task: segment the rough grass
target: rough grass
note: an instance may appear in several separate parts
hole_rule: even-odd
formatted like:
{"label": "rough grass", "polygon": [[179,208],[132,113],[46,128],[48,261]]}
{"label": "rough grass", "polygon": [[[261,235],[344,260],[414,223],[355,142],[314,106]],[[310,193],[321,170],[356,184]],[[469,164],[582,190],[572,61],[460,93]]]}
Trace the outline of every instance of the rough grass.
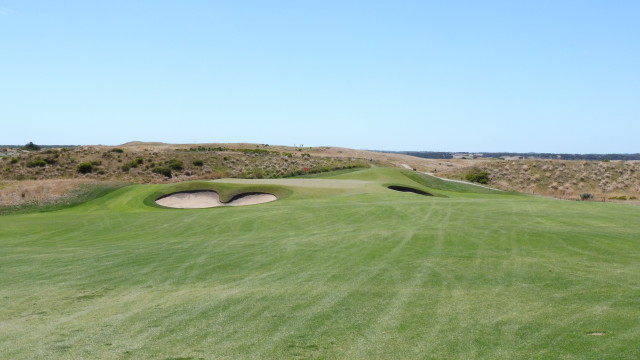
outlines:
{"label": "rough grass", "polygon": [[489,173],[492,185],[507,190],[554,196],[566,199],[577,199],[581,193],[589,192],[594,194],[597,200],[604,201],[615,196],[640,197],[640,161],[620,161],[604,162],[600,161],[534,160],[478,160],[470,166],[439,172],[446,177],[463,179],[466,173],[476,168]]}
{"label": "rough grass", "polygon": [[103,196],[128,184],[120,182],[99,182],[76,179],[69,180],[41,180],[14,182],[3,188],[0,188],[0,215],[35,212],[43,212],[54,211],[78,205],[99,197]]}
{"label": "rough grass", "polygon": [[[365,190],[349,187],[319,188],[290,186],[291,196],[268,204],[234,208],[171,210],[146,206],[143,199],[176,185],[136,185],[122,188],[83,204],[57,212],[0,216],[0,346],[3,358],[192,359],[385,358],[466,359],[638,359],[640,331],[640,277],[640,208],[621,204],[563,201],[508,194],[480,194],[477,188],[437,189],[418,183],[394,169],[371,169],[331,177],[331,182],[346,179],[367,182]],[[386,190],[383,183],[397,183],[444,196],[429,197]]]}
{"label": "rough grass", "polygon": [[70,195],[88,181],[80,179],[60,179],[58,180],[48,180],[36,181],[32,180],[24,181],[11,181],[0,185],[0,206],[16,206],[35,203],[44,204],[53,203]]}

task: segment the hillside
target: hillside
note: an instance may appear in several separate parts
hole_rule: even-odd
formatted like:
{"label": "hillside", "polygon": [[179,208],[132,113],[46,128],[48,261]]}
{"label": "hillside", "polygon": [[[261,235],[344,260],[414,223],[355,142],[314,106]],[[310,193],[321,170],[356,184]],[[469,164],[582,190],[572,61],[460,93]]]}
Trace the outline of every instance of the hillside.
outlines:
{"label": "hillside", "polygon": [[158,183],[174,183],[188,180],[230,178],[280,178],[345,169],[364,168],[372,166],[399,166],[404,163],[421,162],[421,159],[399,154],[387,154],[333,147],[294,147],[239,143],[179,144],[131,142],[117,146],[84,146],[55,148],[44,146],[35,152],[17,148],[0,148],[0,205],[19,206],[33,204],[46,205],[64,201],[71,197],[81,197],[96,187],[122,182],[143,184]]}
{"label": "hillside", "polygon": [[442,171],[440,175],[451,178],[464,179],[466,174],[475,170],[488,172],[490,180],[490,185],[505,190],[509,190],[534,194],[548,195],[566,199],[576,199],[583,193],[591,193],[600,201],[614,201],[637,200],[640,196],[640,161],[614,161],[544,160],[469,160],[465,165]]}
{"label": "hillside", "polygon": [[31,151],[3,149],[1,180],[11,180],[73,179],[114,180],[138,183],[154,183],[177,182],[189,179],[213,179],[225,177],[254,178],[275,178],[347,168],[366,167],[377,162],[371,159],[361,157],[333,155],[320,149],[273,147],[266,145],[244,144],[219,144],[173,145],[158,143],[146,143],[135,142],[117,146],[88,146]]}
{"label": "hillside", "polygon": [[[293,147],[243,143],[177,144],[131,142],[118,146],[83,146],[67,148],[44,148],[38,151],[28,151],[12,148],[0,148],[0,204],[16,204],[34,201],[45,202],[48,195],[58,193],[54,198],[65,197],[63,189],[72,189],[71,184],[90,182],[169,183],[200,179],[239,178],[281,178],[328,171],[376,166],[408,167],[442,177],[463,180],[468,173],[474,171],[485,171],[489,174],[490,186],[501,189],[568,199],[578,199],[582,193],[592,193],[598,201],[636,201],[640,196],[640,161],[622,161],[546,160],[537,159],[517,160],[482,159],[428,159],[397,153],[389,153],[334,147]],[[43,184],[56,191],[31,190],[39,186],[26,181],[56,180],[58,185]],[[88,168],[81,171],[78,167],[83,163],[89,163]]]}

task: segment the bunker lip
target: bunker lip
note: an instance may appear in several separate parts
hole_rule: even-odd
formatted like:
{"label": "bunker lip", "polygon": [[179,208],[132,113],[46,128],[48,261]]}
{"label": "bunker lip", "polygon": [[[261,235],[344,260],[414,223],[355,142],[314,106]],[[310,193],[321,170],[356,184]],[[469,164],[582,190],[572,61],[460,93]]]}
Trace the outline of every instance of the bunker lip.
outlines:
{"label": "bunker lip", "polygon": [[407,192],[425,196],[434,196],[434,195],[424,191],[410,187],[397,185],[391,185],[386,187],[388,188],[388,189],[401,192]]}
{"label": "bunker lip", "polygon": [[225,203],[221,201],[218,193],[212,190],[193,190],[176,192],[157,198],[155,203],[164,207],[172,208],[195,209],[228,206],[239,206],[254,205],[278,200],[276,196],[272,194],[261,192],[249,192],[236,195],[230,201]]}

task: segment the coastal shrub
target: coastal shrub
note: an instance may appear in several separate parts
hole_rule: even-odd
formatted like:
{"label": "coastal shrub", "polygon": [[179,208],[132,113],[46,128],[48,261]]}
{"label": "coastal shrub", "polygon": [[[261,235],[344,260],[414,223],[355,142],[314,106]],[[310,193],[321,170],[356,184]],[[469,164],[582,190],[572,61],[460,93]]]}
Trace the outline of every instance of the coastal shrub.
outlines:
{"label": "coastal shrub", "polygon": [[119,148],[115,148],[111,150],[111,152],[118,153],[123,153],[124,151],[123,149]]}
{"label": "coastal shrub", "polygon": [[626,201],[627,199],[627,197],[623,195],[621,196],[617,196],[609,197],[610,200],[621,200]]}
{"label": "coastal shrub", "polygon": [[93,171],[94,167],[94,165],[90,162],[85,162],[78,164],[77,169],[78,172],[84,174],[90,173]]}
{"label": "coastal shrub", "polygon": [[174,159],[170,159],[167,164],[170,169],[178,171],[183,170],[184,166],[182,161],[180,160]]}
{"label": "coastal shrub", "polygon": [[155,167],[152,171],[152,172],[163,175],[168,178],[171,178],[172,176],[172,172],[171,168],[165,167]]}
{"label": "coastal shrub", "polygon": [[589,193],[583,193],[581,194],[580,195],[580,199],[584,201],[591,200],[593,200],[595,198],[593,194]]}
{"label": "coastal shrub", "polygon": [[124,172],[128,172],[129,171],[131,167],[130,168],[129,164],[126,164],[121,166],[121,170]]}
{"label": "coastal shrub", "polygon": [[13,158],[10,160],[10,164],[16,164],[19,160],[19,158]]}
{"label": "coastal shrub", "polygon": [[474,182],[482,184],[488,184],[489,180],[489,174],[485,171],[475,170],[471,172],[466,174],[465,178],[467,181]]}
{"label": "coastal shrub", "polygon": [[34,159],[34,160],[27,162],[26,166],[30,168],[37,167],[44,167],[47,163],[42,159]]}
{"label": "coastal shrub", "polygon": [[202,167],[204,164],[203,160],[193,160],[193,165],[195,166]]}
{"label": "coastal shrub", "polygon": [[139,164],[140,165],[143,164],[144,160],[143,158],[137,158],[126,164],[129,168],[137,168]]}
{"label": "coastal shrub", "polygon": [[199,147],[194,147],[187,149],[176,149],[176,151],[189,152],[211,152],[222,151],[226,151],[230,150],[230,149],[223,147],[209,147],[197,146]]}

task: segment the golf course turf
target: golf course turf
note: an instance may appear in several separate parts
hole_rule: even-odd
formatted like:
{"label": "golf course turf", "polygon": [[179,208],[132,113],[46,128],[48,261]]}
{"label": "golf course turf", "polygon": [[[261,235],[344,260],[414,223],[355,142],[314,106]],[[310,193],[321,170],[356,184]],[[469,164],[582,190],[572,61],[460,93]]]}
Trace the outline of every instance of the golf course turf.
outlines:
{"label": "golf course turf", "polygon": [[[623,204],[565,201],[500,192],[464,184],[450,183],[406,170],[375,168],[295,179],[202,181],[163,185],[130,185],[82,204],[57,211],[0,216],[0,359],[286,359],[290,358],[355,359],[640,359],[640,208]],[[274,194],[279,200],[259,205],[200,209],[169,209],[154,204],[158,198],[175,192],[215,190],[225,202],[240,194],[256,192]],[[424,196],[389,190],[389,186],[412,188],[434,196]]]}

